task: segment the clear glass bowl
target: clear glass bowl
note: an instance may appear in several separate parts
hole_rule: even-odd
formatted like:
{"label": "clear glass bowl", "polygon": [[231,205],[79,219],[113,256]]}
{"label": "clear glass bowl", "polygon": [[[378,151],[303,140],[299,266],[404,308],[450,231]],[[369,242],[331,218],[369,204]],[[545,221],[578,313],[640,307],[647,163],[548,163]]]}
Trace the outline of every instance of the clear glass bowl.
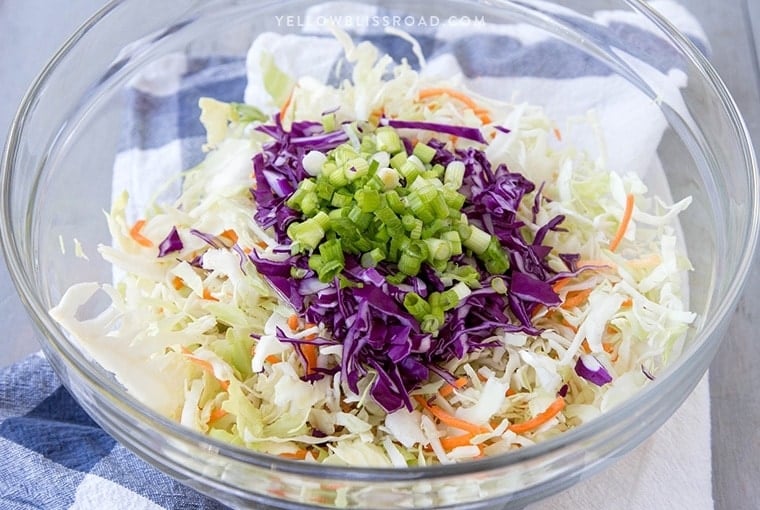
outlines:
{"label": "clear glass bowl", "polygon": [[[548,38],[568,43],[656,103],[668,126],[657,152],[675,200],[691,194],[695,202],[680,219],[695,270],[690,275],[691,308],[700,315],[683,355],[642,391],[604,416],[552,440],[509,454],[462,464],[403,470],[326,467],[262,456],[204,438],[152,412],[123,391],[110,375],[80,352],[47,313],[69,285],[85,280],[109,281],[112,269],[104,262],[61,252],[58,239],[78,239],[86,249],[110,241],[102,213],[110,207],[112,169],[125,115],[124,88],[145,66],[174,51],[196,56],[219,54],[243,56],[254,36],[266,30],[283,33],[300,31],[305,10],[313,0],[244,2],[232,0],[156,2],[152,0],[128,0],[111,3],[85,24],[54,57],[27,93],[11,129],[2,166],[2,244],[14,282],[40,332],[44,351],[65,385],[89,414],[109,433],[148,462],[197,490],[232,506],[274,505],[289,508],[306,506],[487,508],[499,504],[517,508],[568,487],[602,468],[643,441],[676,410],[700,380],[715,353],[749,268],[758,230],[758,186],[756,165],[745,126],[728,92],[707,60],[663,18],[639,0],[533,2],[493,0],[484,1],[384,2],[382,8],[416,17],[487,19],[488,23],[530,25]],[[679,98],[665,93],[643,64],[657,62],[662,53],[645,45],[635,46],[591,13],[598,8],[626,11],[632,22],[654,25],[668,45],[668,55],[689,79]],[[576,10],[570,17],[555,6]]]}

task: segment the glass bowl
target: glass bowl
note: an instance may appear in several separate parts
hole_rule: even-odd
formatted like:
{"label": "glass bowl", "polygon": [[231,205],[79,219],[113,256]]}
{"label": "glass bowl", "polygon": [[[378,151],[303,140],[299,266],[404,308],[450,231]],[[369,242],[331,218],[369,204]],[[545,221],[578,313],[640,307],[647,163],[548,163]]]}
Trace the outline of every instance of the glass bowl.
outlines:
{"label": "glass bowl", "polygon": [[[690,308],[699,314],[682,355],[639,393],[601,417],[551,440],[508,454],[460,464],[401,470],[328,467],[259,455],[202,437],[151,411],[124,391],[114,378],[80,351],[47,313],[68,286],[79,281],[110,281],[112,269],[104,261],[86,260],[69,250],[62,254],[60,239],[77,239],[86,252],[110,240],[101,211],[110,209],[113,166],[129,111],[123,90],[149,66],[176,52],[201,59],[219,55],[242,59],[255,36],[265,31],[296,34],[309,24],[324,25],[327,21],[308,17],[307,10],[318,4],[310,0],[243,2],[232,0],[156,2],[152,0],[113,1],[92,17],[50,61],[26,95],[11,129],[2,165],[2,243],[14,283],[41,335],[42,347],[60,378],[84,409],[109,433],[149,463],[193,488],[236,508],[266,504],[280,507],[415,508],[429,507],[488,508],[498,504],[518,508],[566,488],[606,466],[644,440],[678,408],[704,374],[717,348],[746,276],[758,236],[758,172],[745,125],[725,87],[703,54],[644,1],[568,1],[445,0],[432,3],[382,2],[382,13],[399,15],[397,28],[413,31],[419,23],[477,27],[480,20],[521,31],[528,27],[547,40],[571,45],[586,65],[593,65],[654,105],[653,122],[664,122],[664,135],[655,149],[674,200],[692,195],[694,204],[681,216],[681,226],[694,269],[690,274]],[[604,16],[592,14],[599,9],[621,11],[630,26],[649,27],[662,46],[644,44]],[[664,57],[689,80],[675,93],[651,71]],[[507,48],[489,47],[495,66]],[[362,9],[364,18],[351,18],[354,27],[373,24]],[[375,9],[379,3],[365,2],[362,8]],[[339,3],[333,12],[346,14]]]}

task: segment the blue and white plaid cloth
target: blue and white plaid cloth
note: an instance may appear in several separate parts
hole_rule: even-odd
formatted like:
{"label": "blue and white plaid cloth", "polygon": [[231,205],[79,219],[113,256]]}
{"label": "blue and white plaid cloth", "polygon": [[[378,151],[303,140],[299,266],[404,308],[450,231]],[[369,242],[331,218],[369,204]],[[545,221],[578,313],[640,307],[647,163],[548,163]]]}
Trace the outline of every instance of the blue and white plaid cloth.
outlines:
{"label": "blue and white plaid cloth", "polygon": [[[116,442],[86,415],[59,381],[44,356],[34,355],[0,372],[0,509],[220,509],[225,507],[152,468]],[[198,98],[208,96],[225,101],[265,101],[256,94],[255,54],[264,44],[285,71],[297,75],[302,72],[298,59],[303,45],[289,43],[287,38],[273,36],[253,44],[247,66],[245,56],[193,59],[180,54],[167,56],[134,81],[127,93],[129,105],[124,133],[114,167],[114,189],[148,194],[164,183],[167,174],[198,163],[206,133],[199,122]],[[493,94],[495,87],[523,89],[522,99],[544,103],[550,112],[561,118],[569,101],[588,101],[596,103],[599,115],[613,118],[642,98],[628,97],[617,86],[608,69],[577,49],[548,39],[481,28],[441,28],[418,40],[432,70],[443,69],[450,75],[459,70],[468,79],[470,88]],[[652,70],[677,89],[679,80],[677,56],[665,51],[652,63],[651,52],[663,43],[646,28],[610,13],[600,13],[596,20],[611,26],[618,37],[629,42],[627,48],[635,58],[637,48],[647,52]],[[612,508],[604,491],[631,484],[630,469],[638,470],[633,478],[644,479],[646,460],[636,459],[619,474],[619,484],[606,479],[601,489],[588,481],[564,495],[564,503],[549,499],[545,505],[562,509],[576,498],[588,509]],[[630,136],[630,125],[620,126],[628,147],[610,148],[610,160],[630,161],[630,151],[653,154],[665,124],[637,137]],[[695,20],[681,7],[669,1],[651,2],[685,31],[703,48],[707,47],[704,35]],[[419,66],[417,58],[409,54],[409,43],[393,35],[372,33],[364,35],[394,58],[409,57],[410,65]],[[315,49],[326,56],[322,78],[336,77],[335,59],[339,52],[334,43],[315,27]],[[692,500],[691,508],[711,508],[709,461],[701,470],[707,473],[707,498],[698,487],[686,487],[681,502]],[[675,456],[704,440],[704,435],[692,439],[681,430],[673,436],[694,441],[685,448],[675,445]],[[483,49],[497,45],[504,60],[491,60]],[[669,507],[667,499],[659,501],[650,494],[645,501],[648,507]],[[455,38],[443,37],[441,30],[459,31]],[[656,490],[639,482],[637,492]],[[703,399],[692,414],[704,413]],[[382,11],[363,12],[362,16],[383,15]],[[703,476],[696,481],[704,486]]]}

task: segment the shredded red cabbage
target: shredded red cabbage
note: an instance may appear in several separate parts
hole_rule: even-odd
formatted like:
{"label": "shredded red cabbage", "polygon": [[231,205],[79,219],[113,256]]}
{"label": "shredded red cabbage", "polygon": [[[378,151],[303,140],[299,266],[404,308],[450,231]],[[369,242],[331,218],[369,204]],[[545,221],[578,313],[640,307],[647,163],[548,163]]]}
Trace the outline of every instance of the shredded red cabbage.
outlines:
{"label": "shredded red cabbage", "polygon": [[483,144],[487,143],[481,132],[478,128],[421,121],[411,121],[395,119],[389,119],[385,118],[380,121],[384,125],[399,129],[410,129],[431,131],[435,132],[448,134],[466,139],[472,140]]}
{"label": "shredded red cabbage", "polygon": [[177,231],[176,227],[172,227],[171,231],[169,233],[163,241],[159,244],[159,248],[158,257],[163,257],[170,253],[175,252],[181,250],[184,246]]}
{"label": "shredded red cabbage", "polygon": [[582,354],[578,359],[575,366],[575,372],[581,377],[598,386],[602,386],[612,381],[612,377],[600,362],[593,356],[586,354]]}
{"label": "shredded red cabbage", "polygon": [[[532,239],[526,238],[524,224],[517,215],[524,197],[535,190],[535,185],[520,174],[509,172],[505,164],[493,169],[483,151],[474,148],[452,151],[442,141],[434,139],[427,143],[437,151],[431,163],[445,165],[455,160],[465,163],[464,183],[460,191],[466,198],[463,209],[473,224],[495,236],[509,255],[511,266],[501,278],[506,282],[507,293],[497,292],[491,285],[492,278],[481,262],[463,255],[452,260],[457,264],[473,266],[481,285],[444,316],[444,321],[436,334],[422,332],[416,319],[407,312],[402,304],[405,296],[413,291],[422,296],[445,289],[440,273],[426,265],[416,277],[408,277],[400,284],[390,283],[387,277],[395,273],[395,269],[382,262],[374,268],[364,269],[353,255],[346,254],[344,271],[331,283],[321,283],[307,265],[308,255],[296,255],[278,260],[267,259],[254,251],[249,257],[257,269],[308,322],[324,325],[342,345],[341,377],[352,391],[358,392],[360,380],[371,373],[373,378],[370,394],[388,413],[403,407],[414,409],[408,393],[429,379],[431,371],[450,381],[454,378],[440,367],[452,359],[460,359],[470,352],[500,345],[499,334],[505,332],[540,333],[530,318],[536,306],[556,306],[561,302],[550,282],[576,271],[577,255],[561,255],[569,270],[558,274],[545,260],[552,248],[542,243],[548,231],[557,231],[564,217],[558,216],[539,228]],[[287,246],[289,242],[286,232],[289,221],[302,219],[284,203],[301,180],[307,177],[300,160],[310,150],[328,151],[347,140],[343,131],[326,134],[314,123],[294,123],[290,132],[285,132],[277,119],[274,125],[258,128],[274,138],[253,161],[256,186],[254,193],[258,208],[255,219],[263,228],[273,228],[277,241]],[[472,139],[482,138],[478,129],[387,120],[388,125],[399,128],[429,129]],[[304,276],[298,279],[291,277],[291,267],[297,267]],[[278,339],[298,345],[301,340],[292,339],[283,334]],[[532,207],[536,213],[540,204],[537,198]]]}

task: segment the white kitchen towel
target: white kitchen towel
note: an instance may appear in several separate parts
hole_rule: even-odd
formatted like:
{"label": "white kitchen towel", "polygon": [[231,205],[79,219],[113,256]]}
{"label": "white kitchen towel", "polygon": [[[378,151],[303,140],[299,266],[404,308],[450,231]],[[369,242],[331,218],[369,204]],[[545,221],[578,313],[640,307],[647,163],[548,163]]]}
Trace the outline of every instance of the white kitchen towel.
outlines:
{"label": "white kitchen towel", "polygon": [[[0,481],[0,508],[156,509],[193,508],[211,510],[225,507],[150,467],[103,432],[72,399],[43,357],[33,356],[0,372]],[[155,63],[130,85],[125,98],[129,106],[124,133],[114,169],[114,191],[131,190],[134,204],[155,200],[155,191],[169,173],[176,173],[198,162],[205,133],[198,120],[197,99],[206,95],[225,101],[248,100],[271,110],[265,96],[257,95],[256,68],[263,47],[273,52],[281,69],[298,76],[307,72],[328,80],[340,79],[346,71],[337,64],[341,51],[325,33],[327,20],[317,16],[340,14],[353,23],[352,32],[370,40],[396,58],[407,57],[414,67],[421,67],[408,42],[381,26],[394,14],[376,6],[355,11],[355,4],[331,4],[327,11],[314,10],[299,21],[303,33],[290,37],[290,42],[303,43],[306,36],[311,37],[308,53],[302,44],[289,45],[287,38],[267,35],[253,43],[247,61],[241,56],[190,58],[183,54],[173,54]],[[429,17],[419,45],[428,63],[425,73],[461,74],[471,88],[486,94],[493,92],[544,105],[551,116],[561,119],[593,107],[606,132],[608,166],[625,171],[650,172],[646,179],[654,183],[660,171],[654,154],[665,124],[651,98],[635,91],[580,49],[555,41],[527,26],[496,27],[486,24],[446,23]],[[646,442],[606,470],[557,495],[529,506],[529,510],[568,509],[609,510],[692,509],[712,509],[709,394],[706,378],[676,414]],[[646,75],[657,97],[675,101],[685,78],[680,60],[648,26],[620,12],[598,12],[593,19],[572,18],[593,31],[595,23],[605,25],[625,44],[620,58]],[[708,44],[697,22],[685,9],[671,1],[650,2],[706,52]],[[483,49],[495,44],[504,49],[497,60]],[[558,9],[551,2],[530,2],[546,9]],[[169,186],[164,192],[170,197],[178,190]],[[400,29],[414,30],[402,19]],[[314,59],[314,52],[323,51],[323,59]],[[594,144],[594,136],[580,142]]]}

